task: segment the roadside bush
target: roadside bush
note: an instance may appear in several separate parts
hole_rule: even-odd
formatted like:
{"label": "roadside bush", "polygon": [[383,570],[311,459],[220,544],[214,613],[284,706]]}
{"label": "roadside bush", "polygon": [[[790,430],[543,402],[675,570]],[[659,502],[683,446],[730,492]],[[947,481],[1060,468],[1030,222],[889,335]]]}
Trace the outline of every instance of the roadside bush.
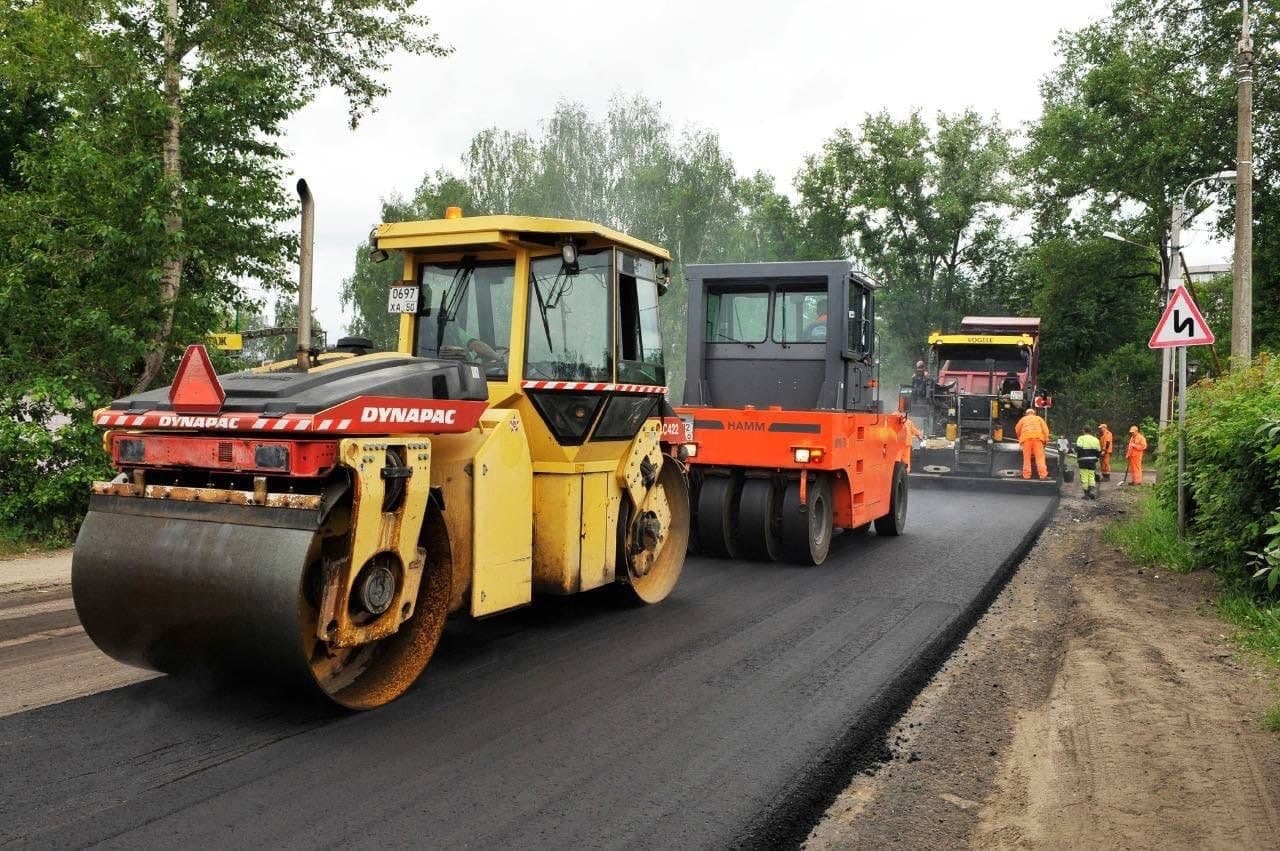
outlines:
{"label": "roadside bush", "polygon": [[101,444],[101,431],[92,425],[91,416],[96,399],[81,388],[72,389],[64,382],[44,380],[25,388],[0,388],[0,536],[12,540],[31,540],[61,545],[71,541],[86,510],[90,484],[96,478],[109,478],[111,472]]}
{"label": "roadside bush", "polygon": [[[1280,508],[1280,359],[1263,354],[1248,368],[1197,383],[1189,395],[1185,431],[1189,513],[1188,536],[1198,563],[1219,573],[1230,584],[1244,584],[1258,572],[1262,580],[1270,579],[1266,554],[1279,552],[1280,526],[1273,512]],[[1168,450],[1158,458],[1160,496],[1167,507],[1176,506],[1177,452]],[[1253,590],[1274,593],[1277,586],[1274,581],[1252,584]],[[1178,434],[1172,428],[1166,436],[1171,447]]]}

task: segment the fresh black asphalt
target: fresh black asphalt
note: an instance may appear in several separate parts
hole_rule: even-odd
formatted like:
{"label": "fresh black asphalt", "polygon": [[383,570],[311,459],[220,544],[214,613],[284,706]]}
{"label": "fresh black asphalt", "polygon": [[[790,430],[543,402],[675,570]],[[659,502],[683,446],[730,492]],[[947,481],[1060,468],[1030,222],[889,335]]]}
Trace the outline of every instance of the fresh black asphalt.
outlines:
{"label": "fresh black asphalt", "polygon": [[839,535],[827,564],[818,568],[691,559],[674,596],[656,607],[630,608],[610,594],[587,594],[482,621],[453,622],[425,675],[403,699],[374,712],[351,715],[185,679],[163,678],[0,719],[0,843],[26,846],[185,847],[712,847],[795,843],[859,763],[869,745],[984,607],[1053,509],[1051,496],[914,491],[903,537]]}

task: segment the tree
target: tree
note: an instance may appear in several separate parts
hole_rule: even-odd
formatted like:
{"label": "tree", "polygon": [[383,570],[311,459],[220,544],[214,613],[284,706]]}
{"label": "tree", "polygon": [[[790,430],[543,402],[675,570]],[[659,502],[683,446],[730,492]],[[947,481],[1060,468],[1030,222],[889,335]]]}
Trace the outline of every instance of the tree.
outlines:
{"label": "tree", "polygon": [[[662,116],[660,105],[639,96],[613,99],[603,120],[593,118],[581,104],[560,103],[537,134],[491,127],[476,134],[464,154],[462,176],[436,171],[428,174],[410,203],[394,199],[384,204],[383,221],[439,217],[447,204],[460,204],[471,214],[502,213],[588,219],[668,248],[673,256],[672,282],[661,307],[668,382],[677,398],[682,392],[687,326],[687,290],[682,268],[688,263],[795,257],[794,229],[797,221],[789,201],[776,190],[768,174],[741,179],[713,132],[691,130],[678,137]],[[396,333],[385,313],[386,287],[400,278],[400,270],[369,264],[365,245],[358,248],[353,275],[344,282],[343,299],[356,313],[352,328],[373,337],[378,347],[391,347]]]}
{"label": "tree", "polygon": [[[409,12],[410,0],[287,0],[271,4],[247,4],[230,0],[167,0],[162,4],[115,0],[69,5],[20,0],[1,26],[0,81],[10,86],[37,85],[67,110],[49,145],[19,161],[30,188],[14,200],[20,211],[8,224],[20,232],[23,244],[45,248],[49,254],[23,270],[36,281],[53,271],[62,279],[92,278],[113,264],[112,285],[127,282],[129,310],[113,314],[136,341],[127,360],[138,390],[155,380],[176,336],[187,337],[216,308],[243,299],[237,282],[258,277],[267,288],[283,286],[282,269],[294,248],[278,227],[295,209],[280,193],[282,152],[277,144],[284,120],[308,102],[320,87],[338,87],[347,97],[353,126],[386,89],[378,77],[388,66],[386,43],[413,53],[440,54],[447,52],[426,29],[427,19]],[[85,205],[85,190],[102,195]],[[83,264],[86,251],[95,262]]]}
{"label": "tree", "polygon": [[[377,350],[395,350],[398,340],[399,318],[387,312],[388,288],[402,280],[403,270],[398,262],[374,262],[370,256],[368,243],[363,243],[355,249],[353,274],[342,281],[340,298],[344,307],[353,309],[353,320],[347,329],[351,334],[368,338]],[[423,219],[442,218],[446,207],[458,206],[472,214],[485,214],[489,209],[476,201],[472,188],[467,182],[440,169],[424,178],[410,201],[395,197],[383,202],[381,222],[411,221]]]}
{"label": "tree", "polygon": [[[1038,231],[1052,237],[1075,223],[1089,223],[1094,235],[1113,228],[1158,248],[1167,269],[1171,206],[1191,181],[1232,165],[1235,156],[1235,54],[1240,25],[1240,4],[1208,4],[1195,0],[1117,0],[1111,16],[1059,39],[1060,66],[1042,83],[1044,113],[1030,131],[1030,142],[1022,163],[1034,204]],[[1280,221],[1267,214],[1280,194],[1280,139],[1260,120],[1255,142],[1255,306],[1259,344],[1280,344]],[[1274,58],[1280,42],[1280,9],[1273,4],[1252,5],[1255,52],[1255,110],[1260,117],[1280,111],[1280,85]],[[1223,233],[1229,235],[1232,215],[1229,187],[1222,187],[1216,198],[1224,203]],[[1192,193],[1193,212],[1205,209],[1211,196]]]}
{"label": "tree", "polygon": [[[887,357],[900,366],[923,351],[929,332],[955,323],[971,304],[980,303],[996,308],[998,298],[1017,298],[1021,293],[1004,282],[1017,247],[1004,232],[1014,199],[1008,172],[1012,156],[1009,131],[973,112],[937,116],[936,129],[930,128],[918,111],[900,122],[884,112],[866,117],[856,130],[840,129],[826,142],[821,153],[808,158],[798,180],[807,237],[802,250],[808,256],[855,256],[873,270],[881,280],[880,315],[885,320]],[[1016,313],[1021,305],[1012,301],[1001,306]]]}

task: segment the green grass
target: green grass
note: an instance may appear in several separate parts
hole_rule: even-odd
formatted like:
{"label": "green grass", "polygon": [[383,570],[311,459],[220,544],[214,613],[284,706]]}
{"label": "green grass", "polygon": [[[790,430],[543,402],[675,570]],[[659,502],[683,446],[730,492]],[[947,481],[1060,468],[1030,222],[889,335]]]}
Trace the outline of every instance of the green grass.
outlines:
{"label": "green grass", "polygon": [[1194,560],[1188,546],[1177,537],[1176,517],[1160,505],[1154,492],[1149,491],[1141,494],[1135,505],[1135,513],[1130,517],[1108,526],[1104,531],[1104,540],[1116,546],[1132,560],[1142,565],[1167,569],[1183,573],[1190,572],[1194,567]]}
{"label": "green grass", "polygon": [[[1217,601],[1216,608],[1221,618],[1236,627],[1232,637],[1233,641],[1248,653],[1274,669],[1280,668],[1280,602],[1272,600],[1258,600],[1245,589],[1231,588],[1223,589]],[[1275,703],[1263,713],[1262,725],[1270,731],[1280,733],[1280,703]]]}
{"label": "green grass", "polygon": [[68,546],[69,542],[61,537],[41,540],[14,534],[0,528],[0,558],[10,558],[37,552],[41,552]]}
{"label": "green grass", "polygon": [[1235,639],[1240,646],[1264,659],[1273,666],[1280,667],[1280,602],[1272,600],[1258,600],[1245,589],[1223,588],[1216,604],[1217,612],[1223,619],[1237,628]]}
{"label": "green grass", "polygon": [[1264,713],[1263,722],[1265,727],[1272,732],[1280,732],[1280,702],[1271,707]]}

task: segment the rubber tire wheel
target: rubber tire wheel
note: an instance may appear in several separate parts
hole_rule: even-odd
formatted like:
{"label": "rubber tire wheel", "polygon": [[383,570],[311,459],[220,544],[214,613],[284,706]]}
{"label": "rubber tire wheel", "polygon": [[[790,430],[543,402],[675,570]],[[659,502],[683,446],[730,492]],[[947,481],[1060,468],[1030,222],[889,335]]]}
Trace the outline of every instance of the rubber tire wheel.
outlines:
{"label": "rubber tire wheel", "polygon": [[737,477],[705,476],[699,490],[697,516],[697,533],[698,549],[701,554],[713,557],[738,558],[737,534],[738,528],[738,494],[741,482]]}
{"label": "rubber tire wheel", "polygon": [[788,482],[784,495],[781,516],[781,547],[783,557],[788,561],[804,565],[821,565],[829,553],[833,533],[831,485],[829,479],[820,475],[807,485],[808,506],[801,506],[799,480]]}
{"label": "rubber tire wheel", "polygon": [[742,486],[738,514],[739,533],[737,541],[741,558],[757,561],[777,560],[779,552],[777,500],[777,488],[771,479],[746,479]]}
{"label": "rubber tire wheel", "polygon": [[891,487],[890,504],[889,513],[882,517],[878,518],[874,521],[877,534],[883,536],[897,536],[903,533],[906,521],[908,498],[908,478],[905,465],[900,462],[895,464]]}

